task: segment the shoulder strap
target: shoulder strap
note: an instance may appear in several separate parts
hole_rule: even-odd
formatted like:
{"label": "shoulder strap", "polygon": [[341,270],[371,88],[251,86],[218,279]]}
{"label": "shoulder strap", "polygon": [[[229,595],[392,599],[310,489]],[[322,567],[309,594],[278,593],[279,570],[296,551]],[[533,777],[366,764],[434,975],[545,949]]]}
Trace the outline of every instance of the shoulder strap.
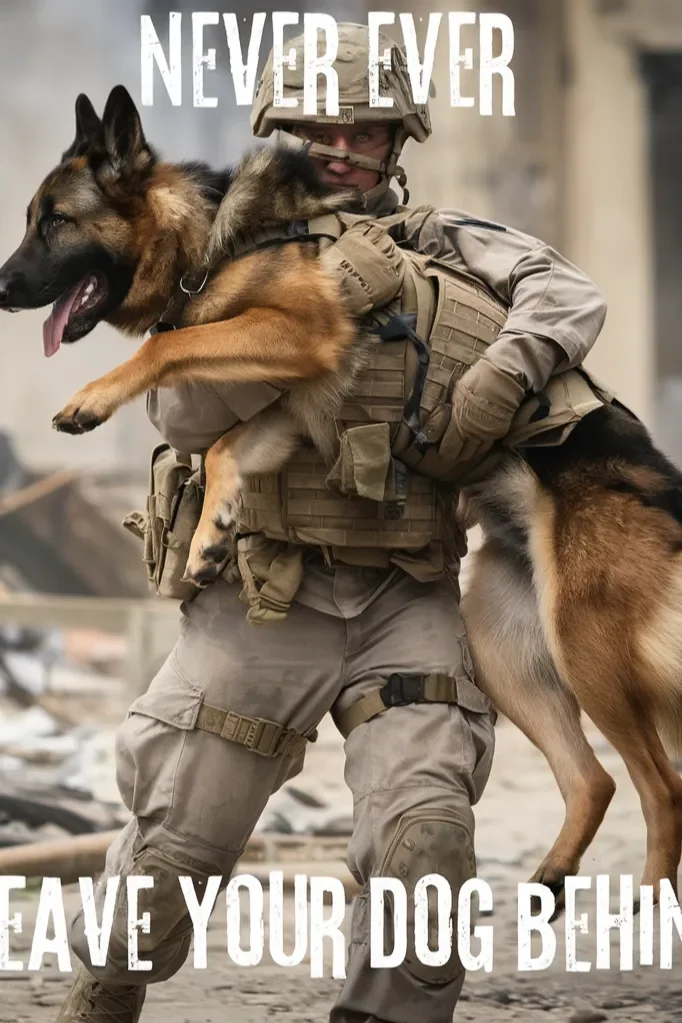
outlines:
{"label": "shoulder strap", "polygon": [[346,225],[342,221],[336,214],[330,213],[309,220],[305,222],[309,236],[318,239],[320,243],[320,252],[327,248],[339,239],[346,229]]}

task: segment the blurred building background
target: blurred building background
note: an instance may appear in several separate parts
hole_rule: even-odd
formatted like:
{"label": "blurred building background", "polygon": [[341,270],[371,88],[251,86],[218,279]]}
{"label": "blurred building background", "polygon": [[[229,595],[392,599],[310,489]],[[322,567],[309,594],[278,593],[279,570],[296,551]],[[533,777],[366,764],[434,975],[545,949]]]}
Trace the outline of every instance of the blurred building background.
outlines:
{"label": "blurred building background", "polygon": [[[682,5],[676,0],[491,0],[478,5],[456,2],[447,9],[504,11],[515,26],[516,117],[506,119],[499,114],[499,89],[494,117],[480,117],[476,110],[452,110],[448,105],[447,37],[443,33],[433,106],[434,136],[422,153],[411,152],[409,164],[414,199],[461,207],[506,222],[547,240],[591,275],[605,294],[609,308],[605,328],[587,363],[642,417],[670,456],[682,463],[682,191]],[[462,71],[462,82],[469,81],[468,95],[476,95],[474,73]]]}
{"label": "blurred building background", "polygon": [[[677,342],[682,314],[681,176],[682,166],[682,5],[676,0],[484,0],[476,5],[460,0],[440,6],[416,0],[372,5],[341,0],[324,7],[338,19],[366,20],[368,8],[412,12],[422,44],[430,11],[443,10],[434,77],[437,95],[432,101],[434,135],[423,148],[410,143],[404,152],[413,201],[461,208],[517,226],[554,244],[594,278],[609,300],[607,324],[588,364],[643,417],[670,454],[682,461],[682,346]],[[86,91],[100,108],[113,84],[122,81],[140,101],[139,18],[149,13],[165,46],[169,10],[183,11],[183,106],[173,108],[157,73],[154,107],[142,109],[147,134],[169,158],[198,157],[220,164],[234,159],[250,140],[247,108],[235,106],[223,25],[205,29],[206,45],[216,47],[218,70],[205,72],[206,94],[218,96],[218,107],[199,109],[192,106],[190,0],[127,0],[114,6],[102,0],[23,0],[0,7],[0,50],[2,158],[0,162],[0,255],[10,254],[22,236],[25,206],[40,178],[50,169],[73,134],[73,104],[78,91]],[[98,473],[145,472],[148,452],[156,438],[140,401],[90,436],[73,438],[52,432],[49,420],[76,388],[126,358],[134,346],[103,325],[82,343],[45,361],[40,342],[43,312],[1,317],[4,372],[0,377],[0,427],[11,434],[19,456],[36,472],[71,466]],[[493,117],[449,105],[447,10],[502,11],[512,18],[515,30],[516,117],[502,117],[497,87]],[[254,8],[242,0],[228,6],[242,15],[246,44]],[[462,72],[463,93],[478,97],[476,69]],[[462,45],[477,45],[478,27],[463,28]],[[262,64],[272,41],[268,17],[261,52]],[[258,6],[269,14],[278,7],[271,3]]]}
{"label": "blurred building background", "polygon": [[[591,275],[608,299],[608,321],[587,365],[644,419],[665,451],[682,466],[682,90],[682,0],[453,0],[441,6],[421,0],[388,0],[381,4],[342,0],[319,4],[294,5],[298,13],[323,9],[338,19],[366,22],[368,9],[413,13],[421,45],[431,11],[443,11],[431,103],[434,134],[423,148],[409,142],[403,155],[413,203],[427,202],[507,223],[551,243]],[[75,833],[118,826],[118,812],[98,811],[99,801],[117,801],[112,760],[113,732],[134,693],[146,688],[177,635],[177,609],[171,601],[148,601],[141,543],[120,527],[126,511],[144,506],[149,456],[158,438],[138,400],[91,434],[74,438],[51,430],[51,418],[78,388],[128,358],[136,345],[102,324],[92,335],[47,361],[42,353],[42,311],[0,315],[0,719],[0,768],[0,845],[34,840],[37,821]],[[205,29],[205,45],[217,50],[218,70],[205,72],[205,93],[219,98],[217,107],[198,109],[192,105],[191,12],[200,6],[184,0],[1,0],[0,19],[0,264],[17,248],[24,231],[26,206],[35,189],[73,139],[75,96],[85,91],[100,111],[112,86],[122,82],[140,104],[140,15],[150,14],[167,52],[169,10],[183,12],[183,105],[173,108],[157,71],[154,107],[140,108],[147,137],[170,159],[205,159],[217,165],[233,162],[251,142],[248,107],[236,107],[223,24]],[[448,10],[505,12],[515,27],[516,117],[503,117],[497,81],[493,117],[479,115],[477,70],[461,72],[462,92],[477,99],[473,109],[449,107]],[[284,788],[269,829],[302,830],[335,825],[344,798],[324,784],[291,808],[291,788]],[[245,50],[255,8],[244,0],[225,5],[239,16]],[[340,736],[315,744],[324,765],[333,746],[341,774]],[[462,30],[462,45],[477,48],[478,26]],[[273,41],[268,18],[261,49],[261,67]],[[47,765],[41,777],[26,776],[26,763]],[[256,8],[269,14],[284,7],[269,0]],[[42,785],[38,809],[27,782]],[[622,847],[630,836],[632,816],[625,816]],[[95,797],[89,810],[83,807],[87,792]],[[64,789],[79,801],[64,804]]]}

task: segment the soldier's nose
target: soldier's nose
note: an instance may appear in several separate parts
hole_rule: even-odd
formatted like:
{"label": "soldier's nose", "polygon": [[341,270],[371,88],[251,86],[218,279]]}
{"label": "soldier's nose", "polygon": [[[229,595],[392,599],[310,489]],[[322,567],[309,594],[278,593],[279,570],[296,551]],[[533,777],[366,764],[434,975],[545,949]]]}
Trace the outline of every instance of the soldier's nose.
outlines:
{"label": "soldier's nose", "polygon": [[[351,153],[351,148],[348,143],[348,141],[343,134],[337,136],[333,136],[330,144],[335,149],[343,153]],[[350,169],[350,164],[344,161],[342,157],[332,158],[328,163],[328,167],[337,173],[342,173]]]}
{"label": "soldier's nose", "polygon": [[338,160],[333,160],[327,163],[327,169],[337,175],[344,175],[352,171],[352,165],[344,161]]}

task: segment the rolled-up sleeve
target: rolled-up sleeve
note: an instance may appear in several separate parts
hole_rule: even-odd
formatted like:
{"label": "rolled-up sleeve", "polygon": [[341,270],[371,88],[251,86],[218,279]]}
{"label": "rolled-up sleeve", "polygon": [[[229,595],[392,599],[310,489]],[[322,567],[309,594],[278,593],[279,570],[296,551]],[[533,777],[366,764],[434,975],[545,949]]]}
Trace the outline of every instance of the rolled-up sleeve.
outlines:
{"label": "rolled-up sleeve", "polygon": [[171,388],[163,388],[147,392],[147,416],[166,442],[177,450],[189,454],[203,454],[224,434],[237,423],[245,421],[264,409],[280,397],[281,392],[268,384],[255,383],[227,385],[215,385],[204,383],[184,383]]}
{"label": "rolled-up sleeve", "polygon": [[509,308],[507,322],[486,353],[486,358],[517,379],[525,389],[540,390],[552,374],[581,364],[595,343],[604,324],[607,308],[603,295],[587,275],[550,246],[533,237],[506,226],[482,221],[465,212],[453,210],[439,210],[426,217],[417,217],[405,224],[405,241],[417,250],[450,260],[486,283]]}

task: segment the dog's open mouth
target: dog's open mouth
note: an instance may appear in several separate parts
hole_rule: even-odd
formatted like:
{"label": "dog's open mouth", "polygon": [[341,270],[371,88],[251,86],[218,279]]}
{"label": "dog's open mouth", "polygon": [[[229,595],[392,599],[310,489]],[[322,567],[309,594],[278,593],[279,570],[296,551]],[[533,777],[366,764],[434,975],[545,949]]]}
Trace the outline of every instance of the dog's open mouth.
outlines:
{"label": "dog's open mouth", "polygon": [[[57,352],[62,341],[74,340],[79,336],[78,321],[84,318],[91,319],[90,313],[107,298],[108,288],[105,278],[99,274],[88,274],[77,286],[66,293],[54,303],[50,314],[43,326],[44,354],[49,358]],[[74,337],[69,337],[71,325],[77,328],[73,331]]]}

